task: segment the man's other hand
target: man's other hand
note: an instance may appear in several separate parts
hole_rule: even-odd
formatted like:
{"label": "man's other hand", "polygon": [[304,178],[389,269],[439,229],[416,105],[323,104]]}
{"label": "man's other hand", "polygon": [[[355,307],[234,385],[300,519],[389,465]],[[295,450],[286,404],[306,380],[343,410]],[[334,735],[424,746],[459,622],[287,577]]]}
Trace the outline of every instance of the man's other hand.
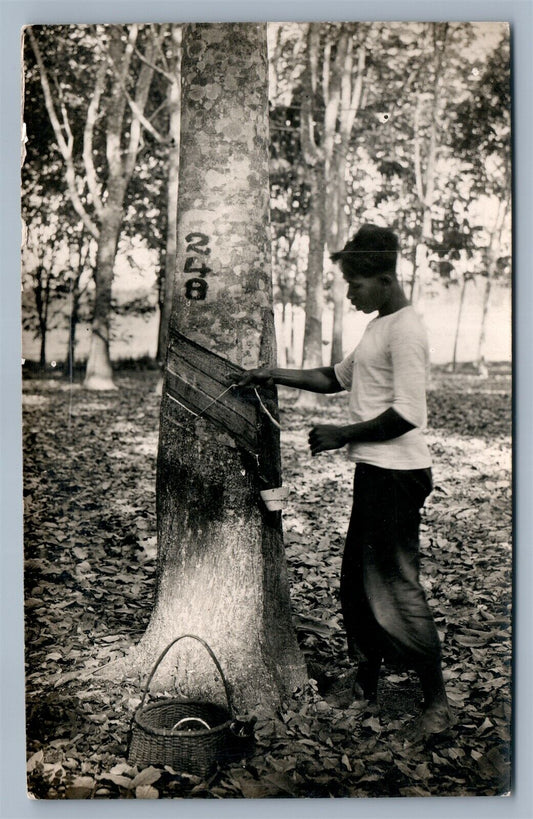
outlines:
{"label": "man's other hand", "polygon": [[317,425],[310,430],[309,437],[309,443],[311,450],[313,456],[321,452],[341,448],[348,442],[346,437],[345,428],[333,425]]}

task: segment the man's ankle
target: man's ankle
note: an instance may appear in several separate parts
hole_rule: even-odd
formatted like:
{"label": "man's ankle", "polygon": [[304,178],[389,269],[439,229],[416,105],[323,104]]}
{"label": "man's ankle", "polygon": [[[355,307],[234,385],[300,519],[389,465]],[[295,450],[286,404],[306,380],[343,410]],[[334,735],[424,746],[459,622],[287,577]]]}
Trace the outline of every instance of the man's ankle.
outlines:
{"label": "man's ankle", "polygon": [[367,664],[365,664],[360,666],[356,678],[354,686],[358,688],[361,692],[362,698],[367,700],[370,702],[376,702],[379,677],[379,667],[369,668]]}

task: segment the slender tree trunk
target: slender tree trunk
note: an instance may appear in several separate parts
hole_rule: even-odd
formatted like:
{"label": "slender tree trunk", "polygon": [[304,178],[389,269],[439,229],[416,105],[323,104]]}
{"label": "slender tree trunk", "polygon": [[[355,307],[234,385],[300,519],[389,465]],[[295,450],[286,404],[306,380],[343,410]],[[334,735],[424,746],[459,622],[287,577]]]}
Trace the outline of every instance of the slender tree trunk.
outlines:
{"label": "slender tree trunk", "polygon": [[492,286],[492,282],[490,272],[488,272],[484,292],[480,330],[476,359],[476,368],[479,374],[486,370],[484,355],[484,350],[486,338],[486,327],[489,303]]}
{"label": "slender tree trunk", "polygon": [[[280,514],[267,512],[258,494],[262,486],[281,483],[278,431],[269,421],[258,460],[224,430],[205,419],[195,420],[168,395],[169,384],[181,384],[168,362],[161,410],[157,495],[158,519],[158,582],[155,606],[146,632],[133,657],[137,666],[146,669],[163,646],[180,633],[193,633],[207,640],[230,681],[237,709],[274,708],[305,676],[305,667],[297,646],[291,620],[288,581],[283,549]],[[265,24],[188,24],[183,33],[182,136],[178,214],[178,272],[169,335],[173,340],[177,331],[236,364],[248,367],[275,362],[269,223],[268,130],[266,31]],[[181,649],[180,681],[188,690],[219,698],[221,685],[214,682],[209,659],[194,647]]]}
{"label": "slender tree trunk", "polygon": [[[343,359],[343,330],[346,296],[346,284],[339,266],[335,265],[332,290],[333,312],[332,340],[330,360],[331,367]],[[335,239],[336,239],[337,250],[345,244],[348,232],[347,217],[344,210],[346,199],[346,187],[344,178],[345,162],[339,159],[337,166],[338,195],[336,224],[337,228]],[[330,250],[334,250],[333,245]]]}
{"label": "slender tree trunk", "polygon": [[65,372],[70,381],[73,376],[75,365],[75,357],[76,331],[78,322],[79,300],[79,296],[77,292],[73,291],[72,296],[72,301],[69,319],[68,343]]}
{"label": "slender tree trunk", "polygon": [[44,371],[46,367],[46,339],[47,331],[46,322],[41,314],[39,314],[39,336],[40,344],[39,367],[41,371]]}
{"label": "slender tree trunk", "polygon": [[173,70],[173,77],[168,87],[167,98],[167,104],[169,112],[169,131],[170,145],[168,161],[167,194],[167,229],[165,259],[165,267],[158,338],[157,360],[162,369],[164,364],[168,340],[168,333],[176,275],[177,233],[177,220],[179,172],[181,105],[181,84],[180,79],[181,47],[181,28],[174,27],[172,34],[176,52]]}
{"label": "slender tree trunk", "polygon": [[[302,367],[311,367],[322,366],[322,322],[323,300],[323,262],[326,237],[325,232],[325,216],[324,211],[326,196],[324,188],[325,168],[325,151],[317,142],[315,131],[314,99],[318,86],[318,68],[320,61],[321,35],[321,26],[317,23],[310,23],[307,28],[305,69],[303,76],[303,91],[300,122],[300,135],[303,155],[308,167],[310,185],[309,236],[308,261],[306,279],[305,318]],[[311,408],[320,403],[319,396],[301,390],[296,402],[298,406]]]}
{"label": "slender tree trunk", "polygon": [[458,344],[460,332],[461,322],[465,300],[466,291],[468,280],[465,276],[462,284],[455,332],[453,353],[452,360],[452,371],[456,372],[457,360]]}
{"label": "slender tree trunk", "polygon": [[[305,319],[303,349],[303,368],[321,367],[323,363],[323,350],[322,319],[324,298],[323,293],[323,265],[325,242],[325,219],[324,215],[325,201],[323,182],[323,169],[319,166],[315,166],[311,171],[310,221],[308,263],[306,283]],[[316,407],[320,402],[320,397],[312,393],[301,391],[296,402],[299,407]]]}
{"label": "slender tree trunk", "polygon": [[50,274],[45,270],[45,266],[41,265],[38,269],[38,277],[34,288],[34,292],[38,319],[39,329],[40,346],[39,367],[43,373],[46,368],[46,345],[48,326],[48,316],[50,293]]}
{"label": "slender tree trunk", "polygon": [[428,242],[432,239],[432,208],[436,178],[436,164],[438,143],[440,96],[440,90],[449,23],[431,23],[434,57],[431,110],[425,169],[422,169],[420,123],[422,97],[419,95],[415,109],[414,126],[414,163],[417,194],[423,210],[420,238],[416,250],[416,260],[411,289],[411,301],[416,302],[418,309],[422,312],[426,286],[430,278]]}
{"label": "slender tree trunk", "polygon": [[[345,176],[346,156],[340,150],[335,163],[336,171],[334,178],[334,182],[337,189],[335,200],[331,203],[335,210],[335,226],[330,226],[328,244],[329,251],[339,250],[346,243],[348,231],[347,217],[344,208],[346,201],[346,189]],[[343,330],[346,296],[346,285],[339,265],[335,265],[332,289],[333,314],[332,339],[330,362],[332,366],[343,359]],[[327,213],[330,207],[325,207]]]}
{"label": "slender tree trunk", "polygon": [[40,353],[39,366],[42,373],[46,368],[46,328],[41,329],[40,336]]}
{"label": "slender tree trunk", "polygon": [[[329,148],[326,166],[326,188],[329,197],[325,207],[327,223],[327,242],[330,253],[339,250],[347,241],[349,227],[345,207],[347,199],[346,173],[350,140],[362,97],[366,60],[366,45],[359,43],[355,52],[358,24],[352,24],[349,30],[344,24],[337,46],[335,59],[333,66],[336,77],[330,80],[329,87],[324,89],[325,94],[329,96],[331,106],[335,109],[335,93],[331,97],[331,90],[338,93],[336,119],[338,123],[325,117],[325,124],[330,133]],[[346,286],[339,266],[335,264],[332,293],[333,311],[332,341],[330,359],[331,366],[343,359],[343,331],[346,297]]]}
{"label": "slender tree trunk", "polygon": [[73,378],[76,365],[76,339],[77,329],[80,319],[80,304],[82,295],[85,288],[81,289],[79,285],[82,271],[80,269],[80,273],[75,283],[72,293],[72,301],[69,320],[69,334],[66,367],[66,374],[69,379]]}
{"label": "slender tree trunk", "polygon": [[70,264],[73,276],[71,282],[70,295],[69,327],[67,352],[65,362],[65,377],[72,381],[76,362],[75,347],[76,349],[76,333],[79,322],[79,313],[81,297],[85,289],[80,287],[82,277],[90,252],[90,242],[84,242],[84,234],[80,233],[76,244],[71,247],[70,258]]}
{"label": "slender tree trunk", "polygon": [[113,381],[113,373],[109,354],[111,293],[116,253],[120,233],[122,218],[122,202],[108,206],[103,219],[99,237],[95,278],[95,298],[92,325],[92,333],[84,383],[85,388],[93,390],[115,390],[116,386]]}
{"label": "slender tree trunk", "polygon": [[304,348],[303,367],[310,367],[322,366],[323,341],[322,332],[323,292],[324,223],[324,200],[319,175],[320,171],[313,174],[313,180],[311,198],[311,220],[309,238],[309,246],[308,265],[306,283],[306,303],[304,337]]}

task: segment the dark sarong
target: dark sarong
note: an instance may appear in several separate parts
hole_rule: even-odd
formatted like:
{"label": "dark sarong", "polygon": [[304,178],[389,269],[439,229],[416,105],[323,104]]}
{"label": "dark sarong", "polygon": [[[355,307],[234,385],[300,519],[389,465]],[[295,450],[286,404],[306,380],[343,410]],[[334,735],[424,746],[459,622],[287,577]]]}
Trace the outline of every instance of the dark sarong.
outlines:
{"label": "dark sarong", "polygon": [[365,464],[357,464],[354,481],[354,501],[341,569],[341,602],[350,656],[355,660],[362,655],[374,664],[382,659],[396,661],[413,668],[440,661],[440,641],[424,592],[419,583],[419,536],[420,510],[432,487],[431,469],[389,470]]}

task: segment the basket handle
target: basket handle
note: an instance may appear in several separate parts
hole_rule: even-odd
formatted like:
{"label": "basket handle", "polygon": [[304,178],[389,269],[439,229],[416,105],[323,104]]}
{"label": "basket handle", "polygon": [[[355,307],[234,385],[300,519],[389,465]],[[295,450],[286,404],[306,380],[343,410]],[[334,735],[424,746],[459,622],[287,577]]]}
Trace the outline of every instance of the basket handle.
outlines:
{"label": "basket handle", "polygon": [[178,728],[186,723],[198,723],[202,725],[202,727],[208,730],[211,730],[209,724],[202,719],[198,717],[185,717],[178,721],[170,730],[173,731],[177,730]]}
{"label": "basket handle", "polygon": [[191,638],[196,640],[203,645],[211,657],[219,673],[221,679],[224,686],[229,712],[232,718],[234,718],[234,711],[229,686],[221,667],[214,653],[208,644],[201,638],[192,634],[186,634],[172,640],[162,652],[156,661],[152,669],[145,686],[139,708],[143,706],[149,690],[150,684],[160,664],[172,646],[179,641],[185,638]]}

